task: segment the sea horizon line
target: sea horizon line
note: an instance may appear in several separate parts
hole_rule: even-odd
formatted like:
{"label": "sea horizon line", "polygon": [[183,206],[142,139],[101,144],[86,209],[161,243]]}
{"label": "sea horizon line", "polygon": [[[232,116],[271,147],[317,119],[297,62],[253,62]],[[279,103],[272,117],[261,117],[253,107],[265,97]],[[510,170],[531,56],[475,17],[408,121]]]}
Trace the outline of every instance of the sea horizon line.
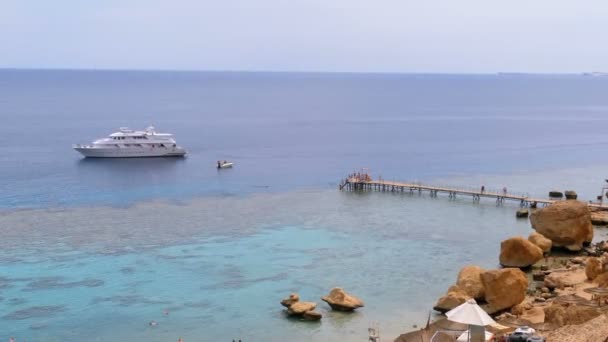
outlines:
{"label": "sea horizon line", "polygon": [[156,73],[218,73],[269,74],[305,74],[330,75],[334,74],[341,75],[384,75],[439,76],[608,76],[608,72],[592,71],[566,72],[521,72],[517,71],[513,72],[509,71],[483,72],[469,72],[465,71],[459,72],[408,71],[335,71],[313,70],[272,70],[222,69],[210,70],[202,69],[166,69],[162,68],[156,69],[142,68],[138,69],[124,68],[90,68],[38,67],[0,67],[0,72],[7,71],[40,72],[38,71],[49,72],[123,72]]}

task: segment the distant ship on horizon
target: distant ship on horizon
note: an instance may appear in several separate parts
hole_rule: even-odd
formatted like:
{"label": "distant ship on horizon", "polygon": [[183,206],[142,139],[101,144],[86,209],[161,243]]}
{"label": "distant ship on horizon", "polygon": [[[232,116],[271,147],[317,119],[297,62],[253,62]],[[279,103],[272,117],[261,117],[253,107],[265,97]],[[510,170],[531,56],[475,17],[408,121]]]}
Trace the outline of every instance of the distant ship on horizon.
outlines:
{"label": "distant ship on horizon", "polygon": [[585,72],[581,74],[584,76],[590,76],[594,77],[601,76],[608,76],[608,72]]}

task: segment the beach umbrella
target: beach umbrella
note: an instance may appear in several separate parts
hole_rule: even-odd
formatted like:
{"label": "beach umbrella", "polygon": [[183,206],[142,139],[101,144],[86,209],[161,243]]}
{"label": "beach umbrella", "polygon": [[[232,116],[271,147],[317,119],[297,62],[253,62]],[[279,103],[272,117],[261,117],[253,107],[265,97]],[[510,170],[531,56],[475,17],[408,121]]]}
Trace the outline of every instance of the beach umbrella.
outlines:
{"label": "beach umbrella", "polygon": [[470,325],[485,326],[495,324],[495,321],[478,305],[474,299],[469,299],[464,303],[446,313],[447,319],[454,322],[461,323]]}
{"label": "beach umbrella", "polygon": [[[466,336],[467,340],[470,341],[472,337],[472,332],[482,328],[482,336],[485,337],[485,330],[483,327],[496,323],[476,302],[474,299],[469,299],[464,303],[446,313],[448,320],[455,322],[469,325],[469,330]],[[475,330],[471,328],[475,326]]]}

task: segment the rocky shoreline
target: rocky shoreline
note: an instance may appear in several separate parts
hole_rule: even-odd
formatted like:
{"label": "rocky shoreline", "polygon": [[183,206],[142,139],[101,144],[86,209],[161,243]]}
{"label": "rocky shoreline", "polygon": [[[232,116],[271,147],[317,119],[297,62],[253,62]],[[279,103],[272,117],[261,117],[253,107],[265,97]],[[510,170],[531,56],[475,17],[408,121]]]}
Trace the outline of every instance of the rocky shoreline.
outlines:
{"label": "rocky shoreline", "polygon": [[[594,230],[593,224],[608,222],[608,212],[591,212],[586,203],[571,199],[556,202],[545,208],[531,210],[529,218],[533,231],[528,238],[514,237],[504,240],[501,244],[498,260],[502,268],[489,270],[473,265],[463,267],[457,275],[455,284],[449,287],[444,296],[440,297],[434,307],[436,311],[444,313],[472,298],[476,300],[484,310],[494,318],[498,324],[487,328],[499,337],[506,335],[520,325],[534,326],[538,334],[550,341],[604,341],[608,336],[608,327],[596,328],[594,322],[608,322],[608,305],[601,289],[608,287],[608,242],[601,241],[592,245]],[[452,322],[441,319],[424,328],[399,336],[395,342],[429,341],[434,332],[443,329]]]}

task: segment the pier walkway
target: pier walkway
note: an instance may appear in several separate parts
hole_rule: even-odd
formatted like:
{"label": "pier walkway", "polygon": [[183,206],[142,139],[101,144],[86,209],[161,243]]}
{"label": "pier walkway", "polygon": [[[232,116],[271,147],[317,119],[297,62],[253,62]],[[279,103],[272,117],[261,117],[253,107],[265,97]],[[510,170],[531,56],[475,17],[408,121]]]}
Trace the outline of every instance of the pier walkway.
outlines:
{"label": "pier walkway", "polygon": [[511,201],[518,202],[521,207],[535,207],[539,205],[545,206],[557,201],[552,199],[546,199],[530,197],[525,194],[510,193],[507,191],[481,191],[481,188],[476,190],[452,187],[428,185],[420,183],[412,183],[381,180],[373,180],[367,177],[351,177],[342,181],[339,186],[339,190],[362,191],[399,192],[419,193],[428,192],[431,197],[436,197],[440,193],[444,193],[448,195],[450,199],[456,199],[457,196],[468,196],[472,197],[473,201],[479,201],[482,197],[494,199],[498,206],[506,201]]}

